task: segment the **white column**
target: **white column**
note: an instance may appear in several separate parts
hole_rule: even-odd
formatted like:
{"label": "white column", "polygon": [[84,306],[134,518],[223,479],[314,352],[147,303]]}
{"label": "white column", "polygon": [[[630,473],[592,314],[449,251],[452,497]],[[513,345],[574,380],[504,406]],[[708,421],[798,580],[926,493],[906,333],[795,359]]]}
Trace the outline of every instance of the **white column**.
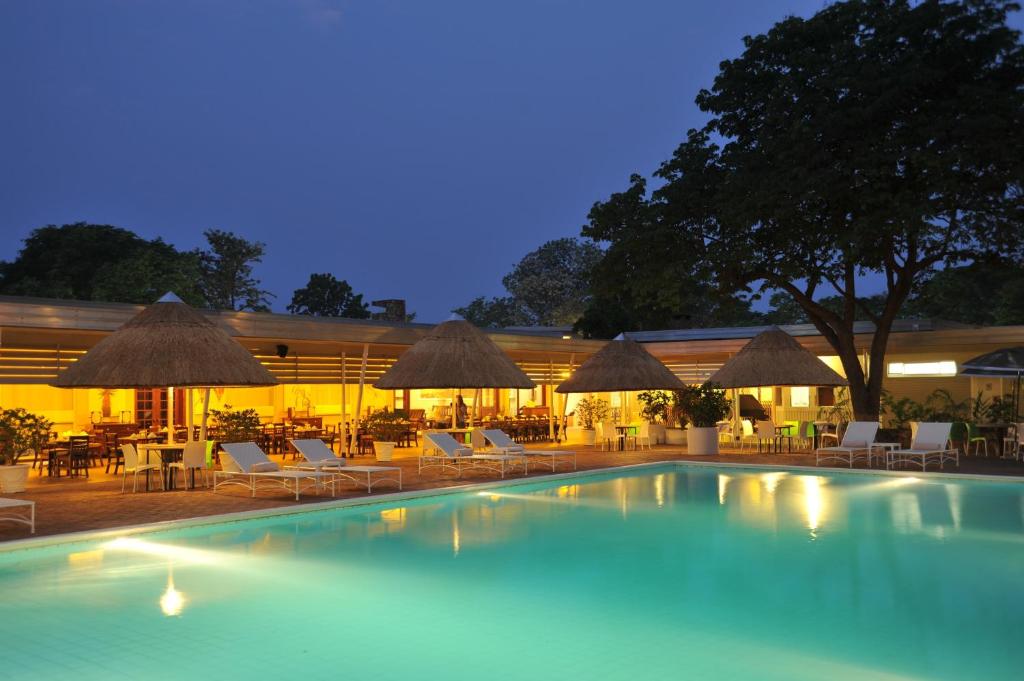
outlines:
{"label": "white column", "polygon": [[354,448],[361,418],[361,405],[365,380],[365,375],[367,366],[368,352],[368,344],[364,344],[363,349],[358,388],[357,396],[356,411],[353,421],[353,426],[351,435],[349,440],[350,444],[349,452]]}

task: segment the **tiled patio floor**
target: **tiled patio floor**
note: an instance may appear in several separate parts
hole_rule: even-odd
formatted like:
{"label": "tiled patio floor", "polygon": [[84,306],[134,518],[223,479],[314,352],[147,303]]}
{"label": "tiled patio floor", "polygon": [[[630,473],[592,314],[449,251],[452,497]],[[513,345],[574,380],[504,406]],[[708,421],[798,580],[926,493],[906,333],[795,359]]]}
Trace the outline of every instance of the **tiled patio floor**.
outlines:
{"label": "tiled patio floor", "polygon": [[[27,491],[11,497],[36,501],[37,536],[107,528],[250,510],[289,506],[329,499],[329,492],[326,496],[304,495],[299,503],[282,490],[262,490],[254,500],[245,489],[229,487],[216,494],[204,489],[121,494],[121,479],[94,468],[89,479],[50,478],[31,471]],[[802,466],[814,465],[813,454],[768,455],[728,450],[715,457],[688,457],[683,449],[659,445],[650,450],[619,452],[602,452],[587,448],[578,449],[578,467],[583,470],[658,461],[691,460]],[[404,490],[421,490],[496,479],[498,475],[485,472],[468,472],[460,479],[449,473],[442,475],[435,469],[418,474],[416,470],[416,450],[397,450],[392,464],[403,467]],[[962,457],[959,472],[999,475],[1024,475],[1024,463],[993,458]],[[0,522],[0,541],[29,537],[27,527]],[[366,492],[344,482],[338,491],[338,498],[367,497]],[[382,485],[375,488],[375,495],[395,491],[394,486]],[[350,459],[351,464],[371,464],[373,459]],[[542,477],[546,471],[531,470],[530,477]]]}

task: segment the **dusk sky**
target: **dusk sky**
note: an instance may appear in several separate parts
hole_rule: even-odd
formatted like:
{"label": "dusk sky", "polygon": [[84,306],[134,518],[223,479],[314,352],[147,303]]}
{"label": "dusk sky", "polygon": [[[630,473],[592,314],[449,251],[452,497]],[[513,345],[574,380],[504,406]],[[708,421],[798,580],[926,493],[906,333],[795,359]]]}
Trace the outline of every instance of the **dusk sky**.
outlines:
{"label": "dusk sky", "polygon": [[809,15],[823,6],[822,0],[647,0],[591,2],[580,0],[454,1],[238,0],[0,0],[0,199],[1,259],[11,259],[32,227],[82,221],[120,225],[186,249],[202,245],[202,230],[216,226],[267,243],[267,258],[256,270],[280,312],[311,272],[332,272],[368,298],[405,297],[420,321],[434,321],[478,295],[501,295],[501,278],[523,255],[548,239],[577,235],[593,202],[625,187],[630,172],[651,173],[703,117],[693,102],[699,88],[710,85],[720,60],[740,54],[742,35],[762,32],[787,14]]}

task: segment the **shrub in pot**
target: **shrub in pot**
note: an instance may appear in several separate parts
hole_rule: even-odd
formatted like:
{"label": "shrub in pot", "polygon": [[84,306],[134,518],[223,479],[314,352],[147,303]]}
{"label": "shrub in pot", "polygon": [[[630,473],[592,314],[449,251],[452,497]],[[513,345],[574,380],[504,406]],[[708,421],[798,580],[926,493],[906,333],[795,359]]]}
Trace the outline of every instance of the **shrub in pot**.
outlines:
{"label": "shrub in pot", "polygon": [[675,392],[676,405],[690,424],[687,437],[688,453],[692,455],[714,455],[718,453],[718,432],[717,423],[729,414],[731,406],[725,392],[717,384],[706,382],[699,386],[688,386],[681,390]]}
{"label": "shrub in pot", "polygon": [[404,411],[390,411],[385,408],[374,412],[367,418],[364,424],[368,433],[372,436],[374,443],[374,449],[377,460],[389,462],[392,458],[393,452],[398,440],[406,426],[403,422],[408,418]]}
{"label": "shrub in pot", "polygon": [[232,410],[231,405],[225,405],[225,410],[211,410],[212,421],[211,425],[218,431],[220,440],[227,443],[236,442],[249,442],[257,440],[262,431],[262,424],[258,412],[254,409]]}
{"label": "shrub in pot", "polygon": [[19,463],[20,458],[29,453],[33,453],[43,447],[49,438],[53,423],[41,416],[29,412],[22,408],[3,410],[0,414],[0,492],[13,493],[24,491],[26,485],[29,468],[28,464]]}
{"label": "shrub in pot", "polygon": [[585,397],[578,401],[574,413],[578,419],[585,445],[593,445],[596,439],[595,424],[607,417],[609,409],[608,403],[604,400],[594,397]]}

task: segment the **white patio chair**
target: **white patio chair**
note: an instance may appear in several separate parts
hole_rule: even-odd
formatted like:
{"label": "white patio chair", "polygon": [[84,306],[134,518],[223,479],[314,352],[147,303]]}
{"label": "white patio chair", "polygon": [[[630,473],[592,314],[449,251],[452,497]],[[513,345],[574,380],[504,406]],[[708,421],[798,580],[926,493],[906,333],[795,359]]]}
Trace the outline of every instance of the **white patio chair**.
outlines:
{"label": "white patio chair", "polygon": [[609,436],[609,425],[599,421],[596,425],[596,443],[602,451],[611,451],[613,444],[617,439],[617,434],[614,428],[610,428],[611,432]]}
{"label": "white patio chair", "polygon": [[527,457],[532,457],[550,464],[551,470],[554,471],[559,459],[566,459],[567,463],[571,460],[574,471],[577,467],[576,453],[572,451],[546,450],[527,450],[522,444],[516,443],[503,431],[499,429],[483,429],[479,431],[492,447],[493,452],[507,454],[515,454]]}
{"label": "white patio chair", "polygon": [[768,446],[768,452],[771,453],[773,445],[780,440],[774,424],[771,420],[757,421],[756,438],[758,453],[760,453],[762,443],[767,442]]}
{"label": "white patio chair", "polygon": [[745,448],[747,444],[756,445],[757,441],[757,437],[754,431],[753,423],[748,419],[741,419],[741,426],[740,447],[741,451]]}
{"label": "white patio chair", "polygon": [[276,463],[270,460],[264,452],[254,442],[222,443],[221,463],[223,470],[214,472],[214,493],[221,486],[238,485],[250,490],[253,498],[260,483],[283,487],[290,492],[294,492],[297,501],[300,497],[301,483],[312,483],[318,493],[325,483],[329,482],[333,497],[335,490],[335,483],[333,474],[318,471],[284,470]]}
{"label": "white patio chair", "polygon": [[954,461],[959,468],[959,450],[951,446],[949,439],[952,423],[919,423],[911,445],[909,449],[900,449],[889,452],[887,456],[887,468],[891,468],[900,464],[912,464],[921,466],[922,471],[926,470],[927,464],[937,462],[942,469],[946,461]]}
{"label": "white patio chair", "polygon": [[140,460],[138,453],[134,446],[126,443],[120,446],[124,462],[122,472],[122,495],[125,490],[127,474],[131,473],[133,477],[133,493],[137,492],[137,485],[138,475],[140,472],[148,474],[149,471],[156,471],[161,483],[161,489],[163,485],[163,476],[160,475],[161,467],[160,463],[151,463]]}
{"label": "white patio chair", "polygon": [[856,460],[861,459],[869,462],[871,447],[875,440],[879,426],[879,422],[863,422],[855,421],[848,424],[841,443],[837,446],[819,447],[815,452],[817,466],[823,461],[833,461],[846,462],[851,469]]}
{"label": "white patio chair", "polygon": [[188,472],[193,470],[193,476],[195,475],[194,471],[201,471],[204,488],[208,487],[207,470],[207,461],[206,457],[207,441],[200,441],[190,440],[184,447],[181,461],[173,462],[169,463],[167,467],[171,469],[171,474],[174,476],[179,469],[182,474],[183,484],[187,485],[188,479]]}
{"label": "white patio chair", "polygon": [[[368,494],[378,483],[393,482],[402,490],[402,468],[395,466],[360,465],[347,465],[345,459],[337,457],[322,439],[294,439],[289,442],[306,461],[287,466],[286,469],[313,470],[329,472],[340,478],[347,479],[360,485],[365,484]],[[373,479],[373,474],[382,474]],[[365,473],[365,482],[362,478]]]}
{"label": "white patio chair", "polygon": [[641,450],[645,444],[647,449],[652,449],[650,430],[650,425],[648,422],[644,422],[639,425],[637,433],[634,437],[635,447]]}
{"label": "white patio chair", "polygon": [[510,467],[515,464],[523,466],[525,475],[527,464],[527,458],[520,454],[497,454],[475,453],[471,447],[458,443],[449,433],[439,432],[424,433],[424,443],[419,460],[419,471],[438,465],[443,471],[448,468],[453,468],[460,477],[464,467],[479,467],[499,473],[502,478]]}

